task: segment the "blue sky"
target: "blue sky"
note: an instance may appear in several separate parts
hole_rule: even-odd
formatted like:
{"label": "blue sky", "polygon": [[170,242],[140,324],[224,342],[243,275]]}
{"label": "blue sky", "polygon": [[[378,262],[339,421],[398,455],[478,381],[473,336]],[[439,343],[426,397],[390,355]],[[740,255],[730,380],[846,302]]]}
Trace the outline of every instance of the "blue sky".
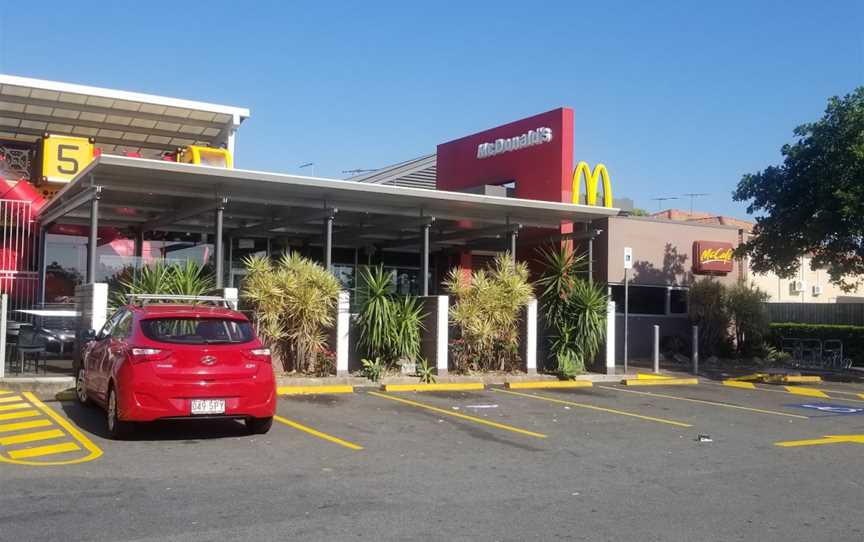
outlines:
{"label": "blue sky", "polygon": [[[730,194],[741,175],[780,161],[779,149],[797,124],[820,117],[828,96],[847,93],[864,81],[864,1],[589,2],[218,2],[87,2],[85,7],[69,2],[0,0],[0,72],[249,107],[253,114],[238,134],[237,167],[293,172],[304,162],[315,162],[315,175],[342,178],[342,170],[378,167],[434,151],[437,143],[563,105],[576,110],[575,158],[608,164],[616,195],[633,197],[638,205],[656,211],[655,197],[708,191],[696,208],[744,217],[744,205],[732,203]],[[663,205],[688,208],[690,202],[684,198]]]}

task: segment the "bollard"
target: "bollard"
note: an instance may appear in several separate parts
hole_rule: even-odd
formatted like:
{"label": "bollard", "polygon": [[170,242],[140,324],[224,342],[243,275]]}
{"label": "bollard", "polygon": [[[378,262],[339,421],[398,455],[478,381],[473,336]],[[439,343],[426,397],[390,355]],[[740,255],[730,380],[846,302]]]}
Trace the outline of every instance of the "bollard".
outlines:
{"label": "bollard", "polygon": [[692,328],[692,352],[693,374],[698,375],[699,358],[698,345],[698,326],[693,325]]}
{"label": "bollard", "polygon": [[660,333],[660,325],[653,325],[654,337],[654,347],[653,351],[654,357],[654,374],[660,374],[659,363],[659,355]]}

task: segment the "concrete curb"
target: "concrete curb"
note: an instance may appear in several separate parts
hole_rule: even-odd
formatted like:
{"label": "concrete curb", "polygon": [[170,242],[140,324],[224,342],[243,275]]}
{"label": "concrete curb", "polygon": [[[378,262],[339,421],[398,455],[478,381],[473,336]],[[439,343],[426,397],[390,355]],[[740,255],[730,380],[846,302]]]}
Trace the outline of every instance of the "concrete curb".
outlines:
{"label": "concrete curb", "polygon": [[593,387],[593,382],[589,381],[536,381],[532,382],[507,382],[504,386],[508,389],[564,389],[585,388],[589,388]]}
{"label": "concrete curb", "polygon": [[425,384],[421,383],[411,384],[386,384],[381,387],[382,391],[393,392],[409,392],[407,391],[420,392],[449,391],[480,391],[485,389],[485,385],[481,382],[468,382],[466,383],[431,383]]}
{"label": "concrete curb", "polygon": [[654,386],[677,385],[692,385],[699,384],[699,380],[696,378],[680,378],[658,379],[625,379],[620,382],[627,386]]}

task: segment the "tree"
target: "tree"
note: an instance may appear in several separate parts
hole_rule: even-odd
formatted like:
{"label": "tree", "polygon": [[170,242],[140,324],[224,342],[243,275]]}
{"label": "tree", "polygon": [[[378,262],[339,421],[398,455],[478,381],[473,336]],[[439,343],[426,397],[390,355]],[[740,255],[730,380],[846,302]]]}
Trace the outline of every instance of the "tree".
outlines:
{"label": "tree", "polygon": [[640,217],[649,216],[650,214],[647,210],[637,207],[632,207],[634,208],[630,211],[630,215],[633,216]]}
{"label": "tree", "polygon": [[765,292],[756,287],[749,286],[742,281],[728,290],[726,303],[729,317],[731,322],[737,351],[739,355],[749,355],[760,351],[769,329],[769,318],[763,304],[771,297]]}
{"label": "tree", "polygon": [[852,289],[864,274],[864,86],[843,98],[835,97],[830,99],[824,116],[816,122],[801,125],[794,130],[795,142],[782,147],[783,165],[771,166],[760,172],[744,175],[733,194],[734,200],[749,202],[747,213],[763,215],[757,217],[753,237],[739,247],[739,255],[750,255],[752,268],[758,272],[772,271],[785,278],[793,276],[798,269],[801,255],[810,254],[812,268],[826,268],[832,281],[845,289]]}

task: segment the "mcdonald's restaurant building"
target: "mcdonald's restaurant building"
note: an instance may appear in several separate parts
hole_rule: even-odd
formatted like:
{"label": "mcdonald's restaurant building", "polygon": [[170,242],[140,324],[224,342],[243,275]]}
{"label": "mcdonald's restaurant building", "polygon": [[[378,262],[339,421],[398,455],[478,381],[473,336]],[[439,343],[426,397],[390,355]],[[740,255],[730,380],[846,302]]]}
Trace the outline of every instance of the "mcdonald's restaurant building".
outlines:
{"label": "mcdonald's restaurant building", "polygon": [[[348,293],[355,289],[359,266],[377,263],[394,272],[398,293],[434,297],[447,271],[455,266],[478,268],[505,249],[539,272],[535,251],[544,244],[568,241],[589,255],[587,277],[607,285],[618,308],[623,310],[624,248],[632,252],[632,267],[628,269],[631,355],[635,357],[649,354],[650,326],[660,323],[663,335],[687,335],[687,289],[697,275],[707,274],[732,284],[742,271],[730,255],[742,235],[737,227],[631,217],[632,201],[611,198],[615,179],[589,156],[574,160],[574,112],[564,107],[443,143],[434,153],[341,180],[243,169],[234,139],[250,109],[4,75],[0,75],[0,252],[0,291],[9,295],[9,321],[50,304],[79,302],[81,290],[92,298],[97,284],[112,286],[123,273],[158,260],[193,260],[212,266],[218,288],[239,287],[245,273],[242,259],[251,254],[279,254],[290,249],[322,262],[334,272]],[[94,311],[89,327],[101,326]]]}
{"label": "mcdonald's restaurant building", "polygon": [[[613,214],[579,223],[563,221],[556,231],[522,228],[515,243],[517,258],[529,262],[533,271],[540,271],[536,262],[536,249],[545,243],[571,239],[576,250],[589,256],[588,272],[595,283],[607,284],[618,314],[616,329],[623,329],[625,272],[628,280],[630,342],[629,351],[633,357],[650,356],[654,325],[660,325],[662,336],[679,336],[689,341],[688,287],[702,276],[711,276],[730,286],[743,277],[745,271],[731,253],[745,235],[740,225],[631,216],[633,200],[612,197],[614,188],[614,168],[574,157],[574,111],[569,108],[560,108],[440,144],[436,153],[354,177],[357,182],[463,192],[491,196],[573,203],[583,206],[613,209]],[[470,267],[482,266],[495,250],[494,240],[460,247],[440,262],[442,270],[454,264]],[[616,352],[623,352],[623,333],[616,333]],[[632,267],[625,271],[625,250],[632,254]]]}

